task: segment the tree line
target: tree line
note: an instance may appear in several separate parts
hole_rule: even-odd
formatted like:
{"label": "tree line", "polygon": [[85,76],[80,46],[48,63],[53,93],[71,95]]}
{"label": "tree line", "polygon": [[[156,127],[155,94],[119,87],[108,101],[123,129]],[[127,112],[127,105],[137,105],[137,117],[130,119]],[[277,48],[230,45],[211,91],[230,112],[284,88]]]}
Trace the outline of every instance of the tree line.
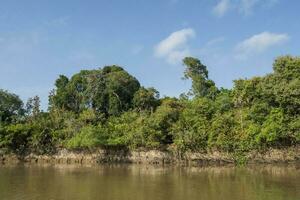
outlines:
{"label": "tree line", "polygon": [[92,70],[83,70],[69,78],[63,75],[59,76],[55,82],[55,88],[50,92],[48,112],[40,111],[40,100],[38,96],[31,98],[24,104],[17,95],[4,90],[0,90],[0,149],[5,152],[46,154],[53,153],[59,148],[78,149],[108,148],[145,149],[168,149],[182,152],[189,151],[205,152],[211,150],[216,150],[230,152],[247,152],[254,149],[261,150],[272,147],[285,147],[300,144],[300,57],[284,56],[276,59],[273,65],[273,72],[264,76],[235,80],[232,89],[218,88],[209,77],[207,68],[199,59],[191,57],[184,58],[183,63],[185,67],[183,78],[192,81],[191,89],[187,93],[181,94],[179,98],[167,97],[160,98],[159,92],[154,88],[146,88],[141,85],[138,80],[121,67],[114,65]]}

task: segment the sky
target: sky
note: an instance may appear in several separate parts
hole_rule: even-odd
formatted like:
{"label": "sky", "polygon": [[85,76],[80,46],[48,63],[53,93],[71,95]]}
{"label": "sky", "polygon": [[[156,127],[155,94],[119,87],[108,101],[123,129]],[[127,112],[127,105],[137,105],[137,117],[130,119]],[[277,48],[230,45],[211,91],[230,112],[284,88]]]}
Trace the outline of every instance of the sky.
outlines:
{"label": "sky", "polygon": [[162,96],[178,96],[189,89],[191,84],[189,80],[182,80],[184,68],[182,64],[182,59],[187,56],[197,57],[207,66],[210,78],[215,81],[218,87],[232,88],[234,79],[265,75],[272,72],[272,63],[277,56],[288,55],[298,56],[300,44],[300,0],[143,0],[28,0],[24,1],[14,0],[0,0],[0,88],[18,94],[23,101],[36,95],[40,96],[43,109],[47,109],[48,95],[58,75],[63,74],[69,77],[83,69],[93,69],[114,64],[121,66],[140,81],[143,86],[156,88]]}

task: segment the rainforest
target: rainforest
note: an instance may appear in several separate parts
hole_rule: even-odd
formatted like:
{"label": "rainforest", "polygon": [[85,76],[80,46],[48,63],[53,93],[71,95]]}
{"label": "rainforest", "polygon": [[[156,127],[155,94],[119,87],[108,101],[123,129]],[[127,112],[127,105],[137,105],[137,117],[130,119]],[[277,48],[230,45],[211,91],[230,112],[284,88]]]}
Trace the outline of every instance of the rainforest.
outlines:
{"label": "rainforest", "polygon": [[17,95],[3,89],[0,90],[0,148],[2,153],[14,153],[20,155],[34,153],[39,155],[52,154],[61,148],[81,150],[98,148],[109,149],[149,149],[170,150],[178,152],[206,152],[210,150],[243,154],[253,150],[263,151],[272,148],[284,148],[298,145],[300,141],[300,57],[283,56],[275,59],[273,66],[273,71],[265,76],[234,80],[234,85],[232,89],[219,88],[210,77],[206,66],[199,59],[192,57],[183,58],[184,71],[183,78],[191,82],[191,89],[177,97],[160,96],[159,92],[153,87],[147,88],[141,85],[139,81],[122,67],[115,65],[107,66],[92,70],[83,70],[70,77],[60,75],[54,82],[55,87],[49,93],[49,103],[47,112],[40,109],[40,99],[37,95],[24,102]]}

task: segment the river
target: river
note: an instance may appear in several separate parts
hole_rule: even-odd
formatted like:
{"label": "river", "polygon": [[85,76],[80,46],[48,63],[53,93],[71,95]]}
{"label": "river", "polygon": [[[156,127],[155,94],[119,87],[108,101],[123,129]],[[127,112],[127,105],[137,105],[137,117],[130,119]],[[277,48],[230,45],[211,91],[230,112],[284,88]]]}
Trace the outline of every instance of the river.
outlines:
{"label": "river", "polygon": [[3,200],[107,200],[300,200],[300,167],[294,166],[263,166],[261,165],[249,167],[170,167],[135,165],[89,166],[67,165],[46,166],[30,165],[26,166],[22,165],[16,166],[0,166],[0,199]]}

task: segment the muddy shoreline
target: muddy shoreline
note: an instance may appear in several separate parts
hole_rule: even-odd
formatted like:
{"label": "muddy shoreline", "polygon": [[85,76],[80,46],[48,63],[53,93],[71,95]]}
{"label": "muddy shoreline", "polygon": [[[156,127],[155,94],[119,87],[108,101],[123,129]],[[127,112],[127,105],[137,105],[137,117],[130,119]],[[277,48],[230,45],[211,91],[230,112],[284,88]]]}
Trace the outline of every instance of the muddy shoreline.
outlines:
{"label": "muddy shoreline", "polygon": [[[30,154],[21,156],[12,153],[10,154],[0,154],[0,164],[26,163],[35,164],[33,163],[42,164],[77,164],[81,165],[88,164],[98,164],[109,163],[107,164],[122,163],[143,164],[150,165],[188,165],[192,166],[203,165],[235,165],[240,157],[234,154],[215,151],[205,153],[191,152],[186,152],[181,154],[171,151],[149,150],[130,151],[128,150],[105,150],[101,149],[87,150],[79,150],[73,151],[65,149],[62,149],[51,155],[42,155]],[[242,159],[245,159],[247,164],[269,164],[300,163],[300,146],[291,147],[282,149],[270,149],[263,152],[253,151],[243,155]]]}

